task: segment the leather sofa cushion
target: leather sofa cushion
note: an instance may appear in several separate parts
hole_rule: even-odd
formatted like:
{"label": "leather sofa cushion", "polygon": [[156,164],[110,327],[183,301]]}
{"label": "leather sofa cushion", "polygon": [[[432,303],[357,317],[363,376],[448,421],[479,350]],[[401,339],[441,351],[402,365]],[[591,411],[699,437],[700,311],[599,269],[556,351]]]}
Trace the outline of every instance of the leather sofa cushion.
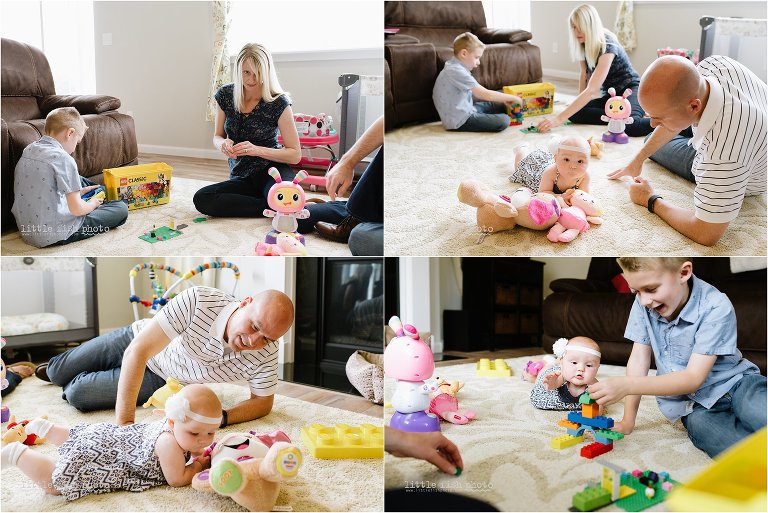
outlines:
{"label": "leather sofa cushion", "polygon": [[46,117],[48,113],[57,108],[64,107],[75,107],[81,115],[90,114],[98,114],[119,109],[121,105],[120,99],[111,96],[103,95],[51,95],[43,98],[39,108]]}

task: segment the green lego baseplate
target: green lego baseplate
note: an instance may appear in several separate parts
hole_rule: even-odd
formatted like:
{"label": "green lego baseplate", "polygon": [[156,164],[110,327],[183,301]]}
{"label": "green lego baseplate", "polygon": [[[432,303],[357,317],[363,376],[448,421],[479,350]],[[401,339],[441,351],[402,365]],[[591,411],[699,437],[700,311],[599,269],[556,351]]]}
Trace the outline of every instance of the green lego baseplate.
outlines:
{"label": "green lego baseplate", "polygon": [[[139,236],[139,238],[145,241],[153,244],[157,242],[160,242],[174,238],[183,234],[183,232],[169,228],[171,227],[162,226],[158,228],[154,228],[146,234]],[[159,236],[162,239],[158,239]],[[154,233],[154,236],[151,235]]]}
{"label": "green lego baseplate", "polygon": [[[654,488],[655,494],[653,498],[649,499],[645,494],[646,486],[639,481],[639,477],[634,477],[632,474],[622,474],[621,484],[634,488],[638,492],[627,497],[618,500],[614,503],[619,507],[628,512],[638,512],[646,509],[665,500],[669,492],[663,491],[661,482],[655,483]],[[675,486],[679,486],[681,484],[671,478],[667,480]],[[647,470],[642,475],[647,475],[651,471]]]}
{"label": "green lego baseplate", "polygon": [[307,449],[314,457],[324,459],[383,458],[384,450],[383,427],[365,423],[357,427],[344,424],[338,424],[330,426],[314,423],[309,426],[301,429],[301,437]]}
{"label": "green lego baseplate", "polygon": [[497,358],[492,361],[487,358],[482,358],[477,362],[476,375],[483,377],[511,377],[512,372],[506,361],[503,359]]}

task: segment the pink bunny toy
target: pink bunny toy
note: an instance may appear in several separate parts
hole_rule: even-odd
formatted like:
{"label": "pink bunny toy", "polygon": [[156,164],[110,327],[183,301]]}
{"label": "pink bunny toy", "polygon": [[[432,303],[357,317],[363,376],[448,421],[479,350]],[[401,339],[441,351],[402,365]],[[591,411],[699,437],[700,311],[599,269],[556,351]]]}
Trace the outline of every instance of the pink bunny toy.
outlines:
{"label": "pink bunny toy", "polygon": [[306,219],[311,214],[304,207],[306,200],[304,190],[298,184],[308,176],[307,171],[301,170],[291,182],[283,182],[277,169],[273,167],[268,170],[269,175],[277,182],[270,189],[267,197],[268,205],[272,208],[263,210],[264,217],[274,217],[272,222],[273,230],[269,232],[265,238],[265,242],[269,244],[277,244],[277,234],[284,233],[290,233],[304,245],[304,236],[297,232],[298,224],[296,219]]}
{"label": "pink bunny toy", "polygon": [[603,220],[599,217],[602,213],[602,209],[593,197],[586,192],[578,189],[573,195],[571,199],[571,206],[562,209],[557,223],[548,231],[547,238],[553,242],[570,242],[576,238],[579,234],[585,232],[589,229],[590,224],[602,224]]}
{"label": "pink bunny toy", "polygon": [[625,125],[634,123],[634,119],[630,117],[631,113],[631,104],[626,98],[633,93],[631,89],[626,89],[621,97],[616,96],[616,92],[614,88],[609,88],[608,92],[612,97],[606,102],[605,109],[606,115],[601,116],[601,120],[608,122],[608,131],[603,134],[602,140],[606,142],[614,142],[620,144],[627,144],[629,140],[628,136],[624,133]]}

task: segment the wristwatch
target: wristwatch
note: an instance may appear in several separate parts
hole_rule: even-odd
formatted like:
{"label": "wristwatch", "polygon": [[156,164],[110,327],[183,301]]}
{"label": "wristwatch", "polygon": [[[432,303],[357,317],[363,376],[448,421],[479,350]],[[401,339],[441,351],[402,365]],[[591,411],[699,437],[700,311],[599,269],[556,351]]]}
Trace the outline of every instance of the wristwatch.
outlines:
{"label": "wristwatch", "polygon": [[659,199],[663,199],[663,197],[657,194],[654,194],[649,197],[647,204],[647,208],[650,213],[654,213],[654,205],[655,201]]}
{"label": "wristwatch", "polygon": [[220,428],[223,428],[227,426],[228,424],[228,415],[226,410],[222,409],[222,420],[220,426]]}

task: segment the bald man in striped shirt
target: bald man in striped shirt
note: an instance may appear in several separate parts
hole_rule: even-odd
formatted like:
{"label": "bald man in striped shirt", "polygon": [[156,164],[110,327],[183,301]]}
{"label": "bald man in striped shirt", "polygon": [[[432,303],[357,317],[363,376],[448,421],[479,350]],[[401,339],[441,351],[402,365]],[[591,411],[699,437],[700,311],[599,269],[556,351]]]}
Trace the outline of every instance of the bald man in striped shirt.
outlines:
{"label": "bald man in striped shirt", "polygon": [[[695,66],[687,59],[677,56],[664,56],[653,62],[642,76],[638,94],[639,102],[651,119],[651,124],[655,129],[642,148],[627,166],[609,174],[608,178],[633,177],[629,192],[631,200],[658,215],[676,230],[699,244],[712,246],[718,242],[731,222],[737,217],[745,197],[766,193],[766,154],[768,91],[766,84],[747,68],[733,59],[721,56],[708,57]],[[681,176],[695,183],[693,211],[677,206],[655,193],[649,182],[640,176],[643,162],[648,157]]]}
{"label": "bald man in striped shirt", "polygon": [[172,376],[182,384],[199,383],[222,383],[247,381],[250,391],[249,398],[222,412],[222,427],[259,418],[271,412],[277,380],[278,339],[288,331],[294,321],[294,307],[290,298],[278,290],[267,290],[240,300],[220,290],[208,287],[192,287],[180,293],[152,318],[139,320],[131,325],[105,334],[52,358],[38,376],[62,387],[65,399],[81,411],[115,408],[117,424],[134,423],[136,406],[143,403]]}

